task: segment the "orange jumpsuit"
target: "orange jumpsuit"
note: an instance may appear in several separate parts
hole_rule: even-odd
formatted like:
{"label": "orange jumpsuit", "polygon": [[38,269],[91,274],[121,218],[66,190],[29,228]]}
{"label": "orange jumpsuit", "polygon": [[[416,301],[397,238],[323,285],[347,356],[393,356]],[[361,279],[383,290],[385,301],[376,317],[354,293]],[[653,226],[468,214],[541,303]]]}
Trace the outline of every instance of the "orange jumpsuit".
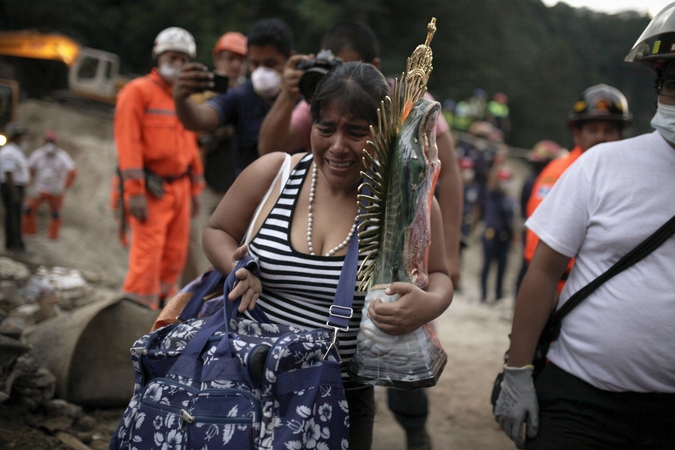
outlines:
{"label": "orange jumpsuit", "polygon": [[[534,212],[554,185],[571,164],[575,162],[583,153],[580,147],[576,146],[568,155],[560,157],[550,162],[542,171],[537,178],[533,186],[532,192],[526,208],[526,215],[529,219]],[[539,241],[538,236],[527,228],[524,255],[528,265],[532,259]],[[564,280],[574,264],[573,258],[569,264],[565,274],[558,287],[558,295],[564,285]]]}
{"label": "orange jumpsuit", "polygon": [[[203,188],[203,168],[199,157],[196,134],[186,130],[176,116],[171,86],[162,79],[155,67],[149,75],[132,80],[118,94],[114,124],[114,130],[118,160],[124,192],[124,201],[128,211],[129,196],[145,195],[147,202],[147,219],[144,223],[129,214],[129,222],[132,238],[130,250],[128,273],[123,285],[124,293],[137,301],[153,308],[159,307],[159,300],[175,294],[175,284],[184,266],[188,247],[191,209],[191,196],[198,196]],[[164,195],[159,199],[146,190],[144,169],[151,171],[163,178]]]}

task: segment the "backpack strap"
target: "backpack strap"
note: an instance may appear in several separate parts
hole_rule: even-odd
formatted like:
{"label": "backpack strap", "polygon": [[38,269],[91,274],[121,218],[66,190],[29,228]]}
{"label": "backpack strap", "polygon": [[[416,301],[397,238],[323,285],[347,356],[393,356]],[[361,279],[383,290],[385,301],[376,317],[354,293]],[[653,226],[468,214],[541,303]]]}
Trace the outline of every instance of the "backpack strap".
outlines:
{"label": "backpack strap", "polygon": [[563,318],[567,315],[578,305],[602,284],[646,257],[659,247],[675,233],[675,215],[652,234],[603,273],[574,294],[557,310],[552,315],[545,329],[550,331],[551,335],[546,337],[555,340],[559,335]]}

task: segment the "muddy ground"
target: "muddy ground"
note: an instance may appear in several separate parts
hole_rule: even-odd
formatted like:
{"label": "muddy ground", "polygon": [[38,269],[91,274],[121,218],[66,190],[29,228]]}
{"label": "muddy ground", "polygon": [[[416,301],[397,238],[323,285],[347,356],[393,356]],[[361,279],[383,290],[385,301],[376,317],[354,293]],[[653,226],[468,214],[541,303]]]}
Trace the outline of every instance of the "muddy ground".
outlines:
{"label": "muddy ground", "polygon": [[[513,286],[520,263],[520,243],[515,244],[510,255],[506,284],[509,296],[497,304],[492,297],[486,304],[478,304],[479,274],[482,264],[482,252],[477,230],[464,255],[462,280],[451,307],[435,322],[436,329],[449,360],[437,386],[429,389],[430,413],[427,426],[435,449],[482,450],[505,450],[515,448],[499,429],[492,416],[489,398],[494,378],[501,368],[503,352],[507,348],[513,304]],[[42,131],[49,128],[58,130],[61,145],[73,156],[78,166],[79,175],[72,190],[66,195],[63,214],[64,223],[60,239],[54,242],[46,238],[47,214],[43,210],[39,217],[40,235],[26,237],[28,253],[19,257],[27,263],[59,266],[97,272],[103,280],[102,284],[114,289],[120,288],[126,270],[127,252],[117,241],[115,219],[109,207],[110,181],[115,169],[115,156],[110,113],[83,105],[74,108],[53,102],[26,101],[20,105],[19,117],[32,131],[29,149],[38,148]],[[25,426],[21,411],[8,409],[6,404],[0,411],[0,448],[27,449],[69,448],[43,431]],[[405,449],[405,436],[386,406],[386,391],[378,390],[373,450],[392,450]],[[90,447],[104,450],[121,414],[122,409],[87,410],[98,421]],[[519,190],[526,167],[521,160],[509,159],[507,164],[516,174],[513,195]]]}

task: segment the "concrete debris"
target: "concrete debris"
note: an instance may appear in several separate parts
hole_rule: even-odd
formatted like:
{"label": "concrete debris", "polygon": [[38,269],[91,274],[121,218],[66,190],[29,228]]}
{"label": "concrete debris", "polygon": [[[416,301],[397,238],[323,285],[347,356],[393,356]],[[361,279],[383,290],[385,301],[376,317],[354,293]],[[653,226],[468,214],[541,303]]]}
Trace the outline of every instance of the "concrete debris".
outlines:
{"label": "concrete debris", "polygon": [[70,418],[74,420],[79,420],[85,417],[82,407],[73,404],[61,399],[53,399],[45,405],[47,410],[50,415],[55,416],[60,416],[62,415]]}
{"label": "concrete debris", "polygon": [[41,362],[35,360],[24,335],[27,328],[70,312],[90,303],[100,301],[100,295],[92,284],[100,282],[101,277],[91,271],[83,274],[78,271],[60,267],[49,268],[42,266],[32,269],[24,264],[5,257],[0,257],[0,404],[11,409],[18,408],[27,413],[26,425],[48,431],[70,447],[82,449],[94,440],[92,433],[98,423],[93,417],[85,414],[82,407],[54,397],[57,379]]}
{"label": "concrete debris", "polygon": [[16,261],[6,257],[0,257],[0,279],[6,280],[8,279],[13,280],[19,282],[25,282],[29,277],[31,273],[27,265]]}
{"label": "concrete debris", "polygon": [[17,358],[30,351],[31,347],[22,343],[15,339],[0,334],[0,374],[9,370],[14,364]]}
{"label": "concrete debris", "polygon": [[86,432],[92,431],[96,425],[96,420],[92,416],[88,415],[84,415],[76,422],[75,427],[79,430]]}
{"label": "concrete debris", "polygon": [[13,280],[0,280],[0,297],[12,307],[19,306],[24,303],[23,297],[19,296],[18,291],[17,282]]}
{"label": "concrete debris", "polygon": [[39,312],[41,308],[41,305],[32,303],[34,304],[26,304],[18,307],[10,311],[10,318],[17,318],[24,321],[27,325],[32,325],[36,323],[35,316],[39,316]]}
{"label": "concrete debris", "polygon": [[86,445],[82,442],[76,437],[67,433],[63,432],[57,432],[56,437],[62,442],[67,445],[71,448],[75,450],[91,450],[91,448]]}
{"label": "concrete debris", "polygon": [[51,432],[60,431],[64,431],[68,430],[72,427],[73,423],[73,419],[63,416],[46,419],[41,423],[41,427],[46,429]]}
{"label": "concrete debris", "polygon": [[26,327],[26,321],[19,317],[7,317],[0,322],[0,335],[2,335],[18,340],[24,331]]}

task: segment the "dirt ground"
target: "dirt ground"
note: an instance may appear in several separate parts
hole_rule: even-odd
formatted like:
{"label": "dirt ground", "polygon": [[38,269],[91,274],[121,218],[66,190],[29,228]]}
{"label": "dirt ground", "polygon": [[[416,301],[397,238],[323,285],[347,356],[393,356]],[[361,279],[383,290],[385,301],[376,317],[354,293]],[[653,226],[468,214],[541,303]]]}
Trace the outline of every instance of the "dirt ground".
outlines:
{"label": "dirt ground", "polygon": [[[514,449],[513,445],[499,429],[492,416],[489,398],[494,378],[501,368],[503,352],[507,349],[513,305],[513,287],[520,264],[520,242],[512,247],[505,286],[509,296],[497,304],[492,297],[486,304],[478,303],[482,250],[476,232],[464,254],[462,281],[451,306],[435,323],[438,336],[448,356],[448,362],[437,386],[428,390],[430,413],[427,425],[435,449],[480,450]],[[48,102],[26,101],[19,107],[19,119],[32,130],[30,149],[38,148],[42,131],[49,128],[57,130],[60,145],[72,155],[78,166],[78,178],[72,190],[66,194],[63,215],[64,223],[59,241],[46,239],[47,213],[43,210],[39,216],[40,235],[25,237],[28,253],[22,258],[25,262],[87,270],[97,273],[109,287],[119,290],[127,267],[127,252],[119,245],[116,235],[116,223],[109,206],[110,182],[115,169],[115,157],[111,114],[84,106],[75,108]],[[373,450],[405,450],[405,436],[386,406],[386,390],[378,390]],[[38,430],[19,426],[11,415],[0,415],[0,430],[13,430],[15,446],[0,440],[0,448],[30,449],[43,448],[67,448],[42,445],[43,433]],[[123,411],[115,409],[88,411],[100,421],[91,447],[95,449],[107,448],[107,442]],[[519,191],[526,168],[522,161],[510,158],[507,164],[516,174],[513,188],[514,199]]]}

